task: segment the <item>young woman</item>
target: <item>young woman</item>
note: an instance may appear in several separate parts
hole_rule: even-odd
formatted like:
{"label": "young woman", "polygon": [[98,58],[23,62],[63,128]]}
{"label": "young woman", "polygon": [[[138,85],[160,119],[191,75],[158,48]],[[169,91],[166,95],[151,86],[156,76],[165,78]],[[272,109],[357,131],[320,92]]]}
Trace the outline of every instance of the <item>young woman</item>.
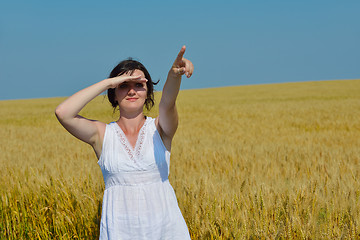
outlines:
{"label": "young woman", "polygon": [[[182,74],[191,77],[194,69],[192,62],[183,57],[186,47],[183,45],[168,74],[159,105],[159,115],[155,118],[146,117],[143,112],[144,105],[148,110],[154,105],[153,94],[153,83],[147,69],[140,63],[133,60],[125,60],[118,64],[111,73],[109,78],[101,81],[72,95],[57,107],[55,113],[60,122],[66,130],[76,137],[92,146],[98,158],[98,163],[102,171],[105,183],[100,230],[100,239],[190,239],[186,224],[178,206],[175,194],[168,180],[171,144],[178,125],[178,116],[175,103],[179,91]],[[118,120],[109,124],[94,120],[87,119],[77,114],[85,105],[105,90],[108,90],[108,98],[114,108],[118,106],[121,115]]]}

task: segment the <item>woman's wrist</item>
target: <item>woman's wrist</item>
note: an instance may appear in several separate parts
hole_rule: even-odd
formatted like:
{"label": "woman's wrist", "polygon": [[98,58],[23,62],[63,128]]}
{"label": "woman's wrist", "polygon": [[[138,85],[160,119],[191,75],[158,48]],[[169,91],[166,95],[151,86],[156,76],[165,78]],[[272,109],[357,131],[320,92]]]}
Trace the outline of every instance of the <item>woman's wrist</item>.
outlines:
{"label": "woman's wrist", "polygon": [[171,68],[168,74],[168,79],[181,80],[182,76],[182,75],[177,73],[172,69]]}

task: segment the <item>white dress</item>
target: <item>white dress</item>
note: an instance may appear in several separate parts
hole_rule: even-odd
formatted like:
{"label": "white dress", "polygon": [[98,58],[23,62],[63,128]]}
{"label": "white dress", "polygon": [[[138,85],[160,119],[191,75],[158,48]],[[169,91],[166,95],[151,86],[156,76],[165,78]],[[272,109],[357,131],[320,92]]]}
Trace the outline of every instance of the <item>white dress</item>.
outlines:
{"label": "white dress", "polygon": [[144,124],[139,132],[135,148],[133,149],[122,130],[116,122],[107,123],[103,143],[102,152],[98,162],[103,174],[105,185],[102,208],[102,214],[100,228],[100,240],[110,239],[112,240],[129,239],[172,239],[190,239],[188,229],[178,206],[177,200],[173,189],[168,180],[170,157],[170,152],[166,150],[158,131],[157,131],[154,118],[147,117]]}

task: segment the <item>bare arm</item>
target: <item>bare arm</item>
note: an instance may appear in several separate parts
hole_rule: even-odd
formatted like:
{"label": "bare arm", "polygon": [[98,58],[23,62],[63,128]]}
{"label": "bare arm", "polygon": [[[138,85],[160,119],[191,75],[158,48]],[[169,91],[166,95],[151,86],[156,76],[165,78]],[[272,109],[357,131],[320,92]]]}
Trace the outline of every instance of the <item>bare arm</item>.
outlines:
{"label": "bare arm", "polygon": [[97,121],[87,119],[79,115],[78,114],[84,106],[101,93],[106,90],[110,88],[115,88],[120,84],[125,81],[133,80],[144,81],[138,76],[127,76],[124,75],[117,77],[103,80],[76,93],[68,98],[63,102],[56,108],[55,113],[59,121],[64,127],[65,129],[77,138],[93,146],[96,153],[99,157],[101,150],[102,139],[100,134],[103,134],[105,129],[105,123]]}
{"label": "bare arm", "polygon": [[184,58],[183,58],[186,48],[187,47],[183,46],[180,51],[172,66],[170,70],[165,84],[163,90],[161,100],[159,106],[158,128],[161,136],[165,145],[169,151],[171,147],[171,142],[174,135],[176,131],[178,124],[178,116],[176,108],[176,100],[180,87],[181,81],[181,77],[185,74],[189,79],[193,73],[194,67],[192,62]]}

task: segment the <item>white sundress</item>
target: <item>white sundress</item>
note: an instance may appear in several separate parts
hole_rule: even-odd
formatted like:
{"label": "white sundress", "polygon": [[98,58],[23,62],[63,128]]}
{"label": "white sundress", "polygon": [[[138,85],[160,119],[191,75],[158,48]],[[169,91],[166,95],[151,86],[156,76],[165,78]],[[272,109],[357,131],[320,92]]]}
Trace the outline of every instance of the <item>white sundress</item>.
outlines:
{"label": "white sundress", "polygon": [[158,131],[157,131],[154,118],[147,117],[144,124],[139,132],[135,148],[133,149],[122,130],[116,122],[107,123],[103,143],[102,152],[98,162],[103,174],[105,185],[102,207],[102,213],[100,227],[100,240],[110,239],[112,240],[129,239],[149,239],[153,240],[162,239],[182,239],[180,240],[190,239],[189,232],[183,217],[180,211],[174,191],[168,180],[170,159],[170,152],[166,150]]}

